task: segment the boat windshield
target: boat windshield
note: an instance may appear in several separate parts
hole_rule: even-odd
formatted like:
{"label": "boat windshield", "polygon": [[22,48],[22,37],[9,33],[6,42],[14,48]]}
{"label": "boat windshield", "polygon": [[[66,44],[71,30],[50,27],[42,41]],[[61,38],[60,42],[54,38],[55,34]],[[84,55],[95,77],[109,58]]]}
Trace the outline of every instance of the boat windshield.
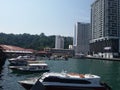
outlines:
{"label": "boat windshield", "polygon": [[61,78],[57,77],[53,76],[55,77],[52,76],[51,76],[44,78],[43,82],[56,82],[67,83],[71,83],[84,84],[90,84],[92,83],[86,80],[80,79],[82,80],[78,79],[72,79],[68,78],[70,79],[65,78]]}

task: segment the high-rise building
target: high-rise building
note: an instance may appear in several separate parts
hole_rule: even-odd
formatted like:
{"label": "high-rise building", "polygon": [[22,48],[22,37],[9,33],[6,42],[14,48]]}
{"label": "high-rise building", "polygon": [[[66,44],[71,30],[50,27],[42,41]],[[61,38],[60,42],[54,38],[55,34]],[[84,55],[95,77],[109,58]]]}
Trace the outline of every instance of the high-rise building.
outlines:
{"label": "high-rise building", "polygon": [[120,39],[120,0],[96,0],[91,6],[91,30],[92,36],[90,42],[90,52],[94,54],[99,55],[103,57],[117,57],[119,56],[120,48],[120,43],[119,45]]}
{"label": "high-rise building", "polygon": [[74,35],[73,41],[73,45],[75,49],[75,54],[87,54],[89,51],[89,41],[90,33],[89,35],[90,28],[90,24],[89,23],[85,23],[77,22],[75,26]]}
{"label": "high-rise building", "polygon": [[56,36],[55,44],[55,48],[58,49],[64,49],[64,37],[60,36]]}

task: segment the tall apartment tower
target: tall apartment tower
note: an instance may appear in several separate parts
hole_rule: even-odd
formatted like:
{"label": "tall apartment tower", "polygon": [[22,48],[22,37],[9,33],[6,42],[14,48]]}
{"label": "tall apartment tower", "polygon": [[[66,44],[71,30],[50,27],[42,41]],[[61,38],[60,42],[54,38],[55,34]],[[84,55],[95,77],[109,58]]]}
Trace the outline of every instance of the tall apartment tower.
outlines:
{"label": "tall apartment tower", "polygon": [[64,37],[60,36],[56,36],[55,44],[55,48],[58,49],[64,49]]}
{"label": "tall apartment tower", "polygon": [[90,52],[94,54],[99,55],[103,57],[117,57],[119,56],[120,48],[120,0],[96,0],[91,6],[91,32],[92,36],[90,42]]}
{"label": "tall apartment tower", "polygon": [[73,45],[75,49],[75,54],[87,54],[89,51],[89,41],[90,33],[89,35],[90,28],[90,24],[89,23],[85,23],[77,22],[75,26],[74,35],[73,41]]}

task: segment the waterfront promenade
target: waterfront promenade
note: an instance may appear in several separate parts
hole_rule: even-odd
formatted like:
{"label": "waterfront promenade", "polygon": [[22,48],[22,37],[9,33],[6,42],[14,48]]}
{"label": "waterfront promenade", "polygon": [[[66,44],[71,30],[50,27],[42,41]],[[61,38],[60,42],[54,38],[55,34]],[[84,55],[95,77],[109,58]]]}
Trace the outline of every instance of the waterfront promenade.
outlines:
{"label": "waterfront promenade", "polygon": [[87,59],[91,59],[100,60],[113,61],[120,61],[120,58],[106,58],[94,57],[84,57]]}

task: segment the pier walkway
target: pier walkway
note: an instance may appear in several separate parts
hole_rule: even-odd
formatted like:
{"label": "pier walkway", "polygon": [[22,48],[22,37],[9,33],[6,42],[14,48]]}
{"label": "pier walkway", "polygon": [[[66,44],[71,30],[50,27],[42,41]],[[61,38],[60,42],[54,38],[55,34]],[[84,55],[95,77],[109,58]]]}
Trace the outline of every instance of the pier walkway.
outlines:
{"label": "pier walkway", "polygon": [[7,57],[12,57],[17,56],[24,55],[28,54],[26,55],[31,54],[32,54],[36,51],[32,49],[27,49],[15,46],[7,45],[0,45],[1,50],[5,53]]}
{"label": "pier walkway", "polygon": [[120,58],[107,58],[95,57],[84,57],[87,59],[92,59],[101,60],[114,61],[120,61]]}

